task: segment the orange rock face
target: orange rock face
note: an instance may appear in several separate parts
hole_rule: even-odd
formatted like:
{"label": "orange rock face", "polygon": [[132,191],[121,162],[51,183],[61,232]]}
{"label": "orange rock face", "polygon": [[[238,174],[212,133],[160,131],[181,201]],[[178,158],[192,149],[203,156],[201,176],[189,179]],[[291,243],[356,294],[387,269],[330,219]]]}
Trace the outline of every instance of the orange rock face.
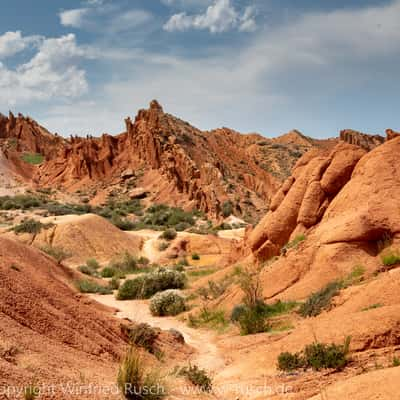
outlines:
{"label": "orange rock face", "polygon": [[400,137],[400,133],[398,132],[396,132],[391,129],[388,129],[386,130],[387,140],[391,140],[397,137]]}
{"label": "orange rock face", "polygon": [[15,144],[12,149],[19,152],[39,153],[43,155],[48,159],[55,157],[58,151],[62,146],[65,140],[59,136],[50,133],[36,122],[29,117],[25,117],[20,114],[16,117],[10,112],[10,113],[8,118],[0,114],[0,139],[15,139]]}
{"label": "orange rock face", "polygon": [[384,142],[385,138],[379,135],[370,135],[349,129],[340,131],[340,139],[345,142],[359,146],[367,150],[371,150]]}
{"label": "orange rock face", "polygon": [[320,221],[331,201],[349,180],[354,168],[359,160],[366,154],[366,150],[359,147],[345,143],[339,143],[332,151],[310,152],[300,159],[294,170],[292,175],[281,187],[271,202],[271,210],[248,236],[248,244],[259,259],[267,259],[278,254],[283,245],[295,234],[303,232]]}
{"label": "orange rock face", "polygon": [[35,167],[26,174],[29,178],[34,174],[34,182],[39,186],[49,186],[72,192],[79,190],[87,192],[97,193],[96,202],[101,198],[106,199],[109,192],[128,193],[138,186],[151,202],[165,203],[187,209],[196,208],[217,219],[229,212],[250,222],[256,222],[268,209],[272,198],[282,181],[289,176],[294,165],[301,156],[312,148],[330,148],[334,142],[313,140],[294,130],[276,139],[268,139],[257,134],[244,135],[227,128],[204,132],[169,114],[165,113],[157,101],[152,101],[148,110],[140,110],[134,120],[126,119],[126,132],[116,136],[105,134],[98,138],[89,136],[85,138],[71,137],[68,141],[50,133],[34,121],[19,115],[16,119],[11,112],[8,118],[0,116],[0,139],[16,141],[13,151],[6,153],[7,158],[14,156],[15,164],[19,161],[21,152],[41,153],[47,160],[39,168]]}
{"label": "orange rock face", "polygon": [[[153,202],[162,202],[187,208],[197,208],[209,215],[217,218],[223,214],[224,204],[230,204],[233,213],[238,216],[256,219],[267,211],[271,198],[278,188],[280,179],[290,170],[293,164],[302,154],[318,144],[296,132],[282,138],[282,144],[255,134],[243,135],[227,128],[206,132],[201,131],[175,117],[164,112],[162,107],[154,100],[148,109],[139,111],[134,121],[129,118],[125,120],[127,131],[117,136],[104,135],[100,138],[71,138],[55,156],[41,167],[36,177],[38,185],[57,186],[71,190],[92,187],[102,190],[111,185],[123,184],[133,177],[143,192],[148,194]],[[282,165],[278,165],[277,160],[282,163],[283,158],[287,161]],[[280,172],[272,176],[275,170]],[[266,165],[267,158],[270,164]]]}

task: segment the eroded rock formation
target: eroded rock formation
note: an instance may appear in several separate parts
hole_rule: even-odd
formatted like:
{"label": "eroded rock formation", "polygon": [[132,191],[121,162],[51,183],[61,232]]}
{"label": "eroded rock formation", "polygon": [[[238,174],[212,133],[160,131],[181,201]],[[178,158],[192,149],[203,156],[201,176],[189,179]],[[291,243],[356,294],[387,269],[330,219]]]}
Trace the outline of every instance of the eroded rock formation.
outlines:
{"label": "eroded rock formation", "polygon": [[94,186],[101,191],[106,186],[122,183],[132,178],[137,180],[137,184],[157,202],[164,202],[189,208],[195,207],[214,217],[222,216],[224,204],[229,203],[235,215],[250,218],[256,218],[266,212],[271,198],[276,191],[283,176],[287,176],[296,160],[312,147],[320,147],[319,142],[308,139],[297,132],[291,133],[279,143],[256,134],[243,135],[227,128],[204,132],[165,112],[157,101],[152,101],[148,110],[140,110],[134,120],[126,119],[126,132],[116,136],[104,135],[100,138],[71,138],[58,153],[58,156],[53,158],[40,168],[36,178],[37,184],[57,186],[73,190]]}
{"label": "eroded rock formation", "polygon": [[303,233],[320,221],[329,205],[336,195],[349,180],[354,168],[360,159],[366,154],[366,150],[343,142],[336,145],[332,151],[309,151],[295,166],[292,176],[287,179],[271,201],[270,211],[248,236],[248,244],[255,255],[261,259],[267,259],[279,253],[282,246],[286,244],[290,238],[299,233]]}
{"label": "eroded rock formation", "polygon": [[13,141],[8,148],[8,151],[26,152],[42,154],[48,160],[56,156],[57,153],[64,143],[64,139],[59,136],[50,133],[35,121],[29,117],[25,117],[20,114],[16,117],[10,112],[8,118],[0,114],[0,139],[12,139]]}
{"label": "eroded rock formation", "polygon": [[370,135],[366,134],[353,130],[349,129],[345,129],[340,132],[340,139],[350,144],[356,145],[365,149],[369,151],[373,149],[383,143],[384,143],[385,139],[383,136],[377,135]]}

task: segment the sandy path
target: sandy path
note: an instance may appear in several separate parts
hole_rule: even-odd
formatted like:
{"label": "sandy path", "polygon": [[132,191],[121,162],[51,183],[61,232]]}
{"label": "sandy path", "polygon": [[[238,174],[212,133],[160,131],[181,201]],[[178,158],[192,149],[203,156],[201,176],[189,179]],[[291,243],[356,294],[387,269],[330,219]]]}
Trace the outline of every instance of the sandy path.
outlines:
{"label": "sandy path", "polygon": [[180,331],[183,335],[187,344],[193,347],[197,351],[193,357],[192,362],[209,371],[215,373],[225,366],[225,362],[216,344],[216,335],[212,332],[190,328],[185,323],[180,321],[173,317],[155,317],[151,315],[147,301],[139,300],[117,301],[113,295],[90,295],[91,298],[102,304],[119,309],[116,317],[123,318],[128,318],[137,322],[145,322],[152,326],[160,328],[164,330],[173,329]]}

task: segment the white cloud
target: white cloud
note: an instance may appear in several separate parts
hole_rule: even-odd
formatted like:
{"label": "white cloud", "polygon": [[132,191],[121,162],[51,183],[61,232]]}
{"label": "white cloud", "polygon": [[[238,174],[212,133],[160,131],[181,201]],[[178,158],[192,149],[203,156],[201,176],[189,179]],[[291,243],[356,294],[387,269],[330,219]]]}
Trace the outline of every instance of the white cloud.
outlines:
{"label": "white cloud", "polygon": [[247,6],[245,10],[243,15],[240,18],[240,20],[239,31],[246,32],[254,32],[257,28],[257,24],[255,18],[255,12],[254,7],[250,6]]}
{"label": "white cloud", "polygon": [[150,22],[153,18],[153,15],[145,10],[136,9],[134,10],[130,10],[119,14],[112,18],[109,24],[108,29],[114,32],[120,32],[132,29],[132,28],[136,28]]}
{"label": "white cloud", "polygon": [[[318,102],[329,104],[330,98],[344,85],[347,95],[357,83],[362,85],[400,54],[400,32],[396,15],[400,15],[400,0],[389,5],[353,10],[306,14],[284,25],[258,31],[247,49],[229,47],[213,53],[194,58],[176,57],[137,51],[132,62],[120,63],[124,67],[117,70],[113,63],[114,79],[105,82],[92,97],[96,99],[96,103],[88,105],[77,103],[53,110],[43,120],[52,129],[66,134],[79,132],[97,134],[104,132],[116,133],[123,129],[123,117],[134,114],[138,108],[144,107],[153,98],[157,98],[167,111],[177,115],[202,128],[210,128],[223,125],[245,130],[260,127],[274,127],[279,124],[281,132],[303,124],[316,133],[326,122],[314,117],[318,111]],[[333,136],[335,131],[325,132]],[[309,114],[303,112],[308,106]]]}
{"label": "white cloud", "polygon": [[173,7],[184,9],[201,7],[205,7],[209,5],[214,1],[212,0],[161,0],[162,3],[168,6]]}
{"label": "white cloud", "polygon": [[101,5],[106,1],[104,0],[86,0],[86,3],[90,5],[96,6]]}
{"label": "white cloud", "polygon": [[183,31],[191,29],[207,29],[213,33],[219,33],[227,31],[234,28],[237,28],[241,31],[254,31],[256,28],[256,22],[254,16],[254,11],[252,7],[247,7],[242,15],[231,5],[230,0],[216,0],[213,4],[209,6],[204,14],[188,15],[185,11],[171,16],[164,26],[164,30],[172,32],[173,31]]}
{"label": "white cloud", "polygon": [[85,16],[89,13],[89,9],[87,8],[80,8],[78,9],[74,9],[62,11],[59,14],[60,19],[60,23],[64,26],[69,26],[77,28],[79,28],[83,26],[85,20]]}
{"label": "white cloud", "polygon": [[0,59],[4,59],[4,58],[12,56],[24,50],[29,46],[38,42],[39,40],[39,36],[33,36],[23,37],[20,31],[13,32],[9,31],[0,36]]}
{"label": "white cloud", "polygon": [[62,11],[59,14],[61,24],[65,26],[69,26],[77,28],[81,28],[105,35],[110,34],[127,31],[143,26],[153,20],[153,15],[148,11],[140,9],[133,9],[123,10],[115,4],[106,4],[102,1],[96,0],[91,0],[86,8],[73,9]]}
{"label": "white cloud", "polygon": [[88,89],[88,85],[86,79],[86,73],[76,65],[79,59],[86,57],[86,52],[76,44],[76,40],[74,34],[70,34],[56,38],[42,38],[41,42],[38,47],[38,50],[31,60],[18,66],[14,69],[9,69],[3,65],[0,65],[0,100],[8,104],[21,103],[28,102],[34,100],[48,100],[54,98],[68,98],[82,96]]}

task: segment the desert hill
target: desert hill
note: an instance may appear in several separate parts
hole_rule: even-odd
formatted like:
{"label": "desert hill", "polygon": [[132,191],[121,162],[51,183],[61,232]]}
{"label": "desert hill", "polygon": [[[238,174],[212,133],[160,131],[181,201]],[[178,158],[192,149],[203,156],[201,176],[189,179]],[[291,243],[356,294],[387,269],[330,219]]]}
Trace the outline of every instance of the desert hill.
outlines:
{"label": "desert hill", "polygon": [[[0,382],[1,386],[18,385],[24,387],[35,382],[54,384],[71,380],[80,380],[79,376],[90,376],[92,381],[101,384],[115,373],[115,364],[124,350],[125,343],[117,322],[99,305],[77,296],[75,291],[70,286],[70,278],[68,273],[51,259],[37,250],[10,239],[0,237],[0,274],[1,278],[0,297],[0,329],[1,333]],[[9,398],[22,398],[11,394]]]}
{"label": "desert hill", "polygon": [[[283,180],[289,176],[296,161],[309,149],[331,147],[336,142],[310,139],[296,130],[275,139],[268,139],[257,134],[244,135],[227,128],[206,131],[202,131],[165,112],[157,102],[153,101],[148,110],[140,110],[134,120],[126,119],[126,131],[116,136],[105,134],[100,137],[72,137],[66,140],[57,135],[53,135],[30,118],[19,115],[16,119],[11,112],[9,117],[0,116],[0,139],[5,156],[17,166],[19,174],[32,179],[38,187],[55,187],[69,192],[84,191],[93,203],[101,203],[111,192],[147,196],[152,203],[157,202],[189,208],[197,208],[214,218],[230,213],[250,221],[258,220],[268,209],[269,202]],[[44,158],[39,167],[26,166],[24,175],[20,160],[20,153],[41,154]]]}

